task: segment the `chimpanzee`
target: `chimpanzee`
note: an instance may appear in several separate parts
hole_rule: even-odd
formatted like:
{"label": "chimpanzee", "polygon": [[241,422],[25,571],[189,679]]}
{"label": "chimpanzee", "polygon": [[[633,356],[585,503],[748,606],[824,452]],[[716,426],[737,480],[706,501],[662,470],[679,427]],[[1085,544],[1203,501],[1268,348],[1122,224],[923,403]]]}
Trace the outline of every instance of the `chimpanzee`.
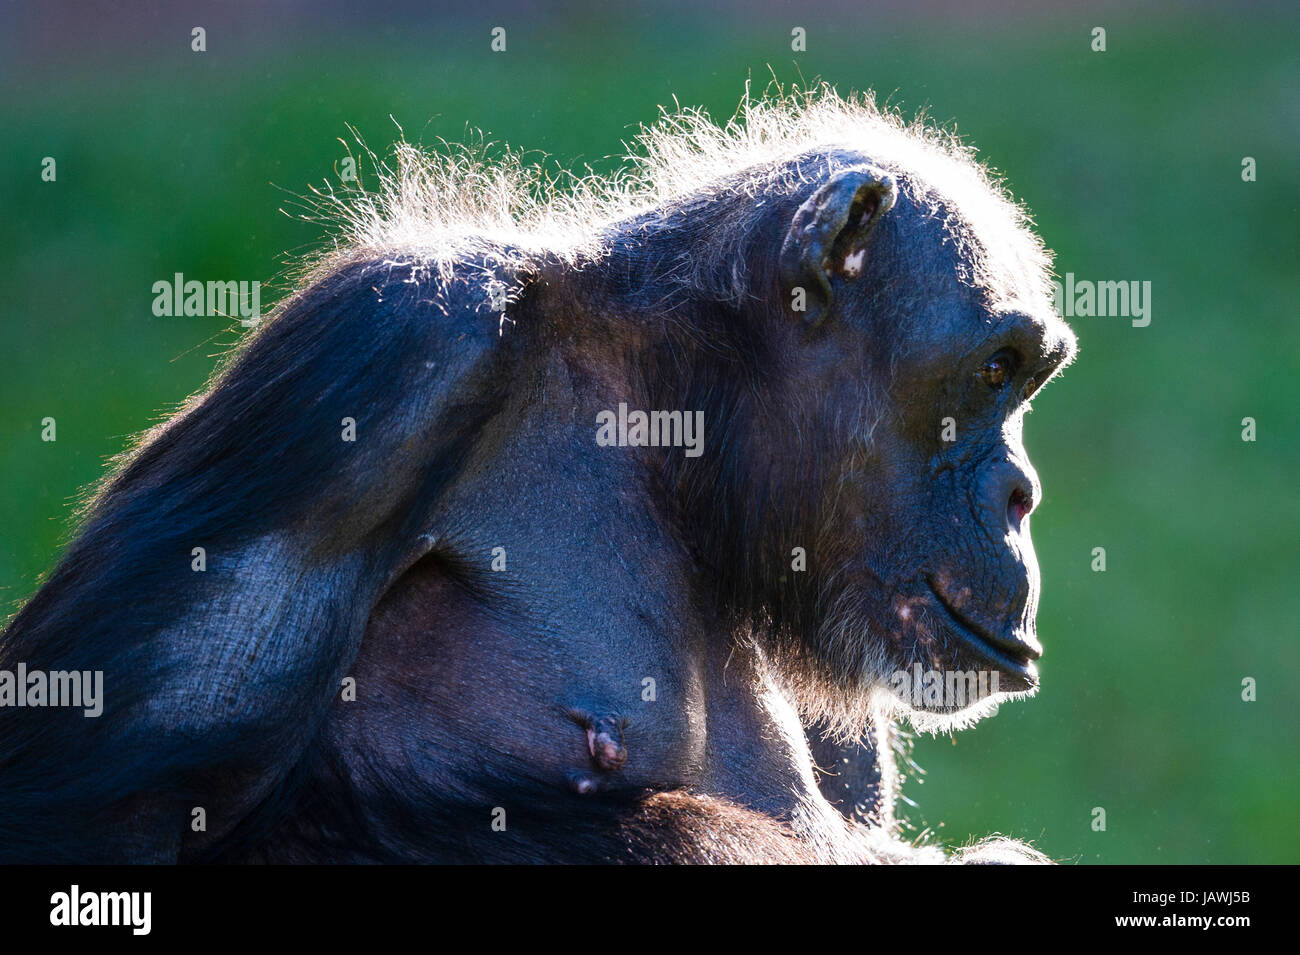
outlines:
{"label": "chimpanzee", "polygon": [[86,510],[78,536],[0,639],[0,670],[104,675],[102,714],[28,702],[0,709],[0,861],[577,862],[1045,862],[1028,845],[993,839],[952,855],[903,840],[892,817],[891,721],[904,716],[917,728],[958,727],[1037,686],[1035,616],[1039,583],[1028,518],[1042,494],[1020,439],[1029,398],[1075,354],[1074,336],[1052,310],[1048,255],[1005,190],[954,137],[826,89],[754,99],[724,128],[695,111],[668,114],[645,132],[625,175],[553,186],[517,158],[424,152],[402,143],[372,190],[319,200],[342,213],[346,234],[187,405],[121,457]]}

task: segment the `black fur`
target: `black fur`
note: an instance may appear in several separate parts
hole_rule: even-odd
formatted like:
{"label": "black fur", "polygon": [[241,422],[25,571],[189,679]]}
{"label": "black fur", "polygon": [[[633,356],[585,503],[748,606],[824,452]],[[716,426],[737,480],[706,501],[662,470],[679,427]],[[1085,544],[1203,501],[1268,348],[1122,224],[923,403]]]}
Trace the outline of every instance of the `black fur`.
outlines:
{"label": "black fur", "polygon": [[[597,252],[576,263],[484,242],[447,277],[403,250],[335,262],[261,328],[201,397],[146,438],[105,482],[71,547],[0,640],[0,668],[104,670],[104,716],[54,709],[0,710],[0,861],[935,861],[939,854],[898,844],[887,808],[850,823],[818,793],[808,746],[789,703],[839,719],[880,680],[866,665],[885,653],[888,600],[861,596],[863,579],[894,581],[883,555],[898,554],[891,500],[922,551],[938,541],[913,486],[896,484],[884,441],[929,447],[912,420],[935,424],[947,407],[900,409],[896,370],[923,342],[896,329],[901,313],[926,316],[927,329],[950,327],[955,357],[978,351],[991,300],[954,278],[963,250],[903,177],[896,206],[854,241],[869,248],[864,276],[828,280],[818,328],[791,312],[778,254],[797,211],[835,171],[880,160],[839,150],[791,160],[800,173],[763,202],[721,185],[609,228]],[[622,401],[635,408],[704,410],[706,451],[596,447],[594,415]],[[626,721],[627,766],[594,769],[568,707]],[[870,757],[844,807],[878,798],[882,771]],[[932,628],[891,638],[904,655],[954,643]],[[972,481],[961,458],[935,466],[939,481]],[[1064,346],[1049,341],[1025,376],[1061,362]],[[719,257],[713,247],[742,213],[749,227]],[[878,421],[877,444],[859,446],[852,427]],[[790,572],[791,547],[808,548],[810,572]],[[489,298],[492,286],[510,290],[506,321]],[[357,702],[340,700],[340,681],[356,678]],[[192,548],[206,548],[207,571],[190,570]],[[493,547],[506,547],[507,570],[491,570]],[[345,417],[355,418],[357,441],[340,439]],[[191,828],[194,807],[206,810],[206,830]],[[644,700],[644,679],[656,680],[657,699]]]}

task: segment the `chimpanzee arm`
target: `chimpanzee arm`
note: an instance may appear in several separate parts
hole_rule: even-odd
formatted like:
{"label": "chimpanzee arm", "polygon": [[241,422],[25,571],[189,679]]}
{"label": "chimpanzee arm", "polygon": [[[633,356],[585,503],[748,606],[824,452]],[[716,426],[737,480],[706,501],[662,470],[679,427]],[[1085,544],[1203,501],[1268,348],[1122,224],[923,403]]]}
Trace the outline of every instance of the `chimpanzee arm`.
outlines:
{"label": "chimpanzee arm", "polygon": [[814,764],[817,768],[819,788],[827,800],[847,818],[868,825],[889,827],[893,825],[893,806],[897,785],[892,748],[896,729],[883,718],[859,739],[842,742],[829,733],[826,724],[816,723],[806,729]]}
{"label": "chimpanzee arm", "polygon": [[466,262],[449,283],[418,261],[359,260],[335,269],[280,308],[202,393],[148,435],[108,478],[65,556],[0,638],[0,669],[102,672],[102,714],[88,718],[81,709],[7,708],[0,712],[0,861],[119,861],[194,858],[249,814],[292,769],[317,727],[359,645],[370,609],[382,589],[427,546],[418,530],[421,509],[429,507],[494,412],[504,390],[511,338],[500,334],[502,298],[489,302],[491,264]]}

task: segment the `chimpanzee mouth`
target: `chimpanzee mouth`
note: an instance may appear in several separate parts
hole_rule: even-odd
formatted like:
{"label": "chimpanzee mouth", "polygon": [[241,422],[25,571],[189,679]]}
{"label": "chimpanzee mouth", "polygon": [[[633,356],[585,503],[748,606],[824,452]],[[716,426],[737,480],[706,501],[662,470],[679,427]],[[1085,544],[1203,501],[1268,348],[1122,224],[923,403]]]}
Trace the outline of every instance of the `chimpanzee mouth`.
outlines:
{"label": "chimpanzee mouth", "polygon": [[927,585],[938,604],[946,614],[955,634],[967,647],[997,665],[999,669],[1011,676],[1018,676],[1031,685],[1037,685],[1038,679],[1037,669],[1033,662],[1041,656],[1041,650],[1027,641],[996,634],[983,625],[957,610],[928,579]]}

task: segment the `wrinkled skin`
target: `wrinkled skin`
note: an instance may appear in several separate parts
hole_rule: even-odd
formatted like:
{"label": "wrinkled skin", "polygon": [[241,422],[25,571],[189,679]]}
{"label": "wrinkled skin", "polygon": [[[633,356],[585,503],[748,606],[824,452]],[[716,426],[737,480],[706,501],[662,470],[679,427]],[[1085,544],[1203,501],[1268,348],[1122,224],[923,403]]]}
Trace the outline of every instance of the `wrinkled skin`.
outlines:
{"label": "wrinkled skin", "polygon": [[[938,861],[938,852],[899,844],[891,832],[892,767],[852,745],[853,776],[818,777],[804,723],[824,770],[842,751],[822,736],[829,723],[857,727],[900,668],[997,671],[1004,692],[1035,687],[1037,575],[1027,520],[1041,493],[1020,441],[1024,400],[1073,354],[1073,340],[1029,275],[951,237],[961,209],[920,204],[905,170],[878,168],[867,155],[803,156],[809,183],[762,206],[741,250],[753,295],[732,304],[665,286],[665,271],[710,238],[708,208],[688,203],[611,229],[606,253],[578,270],[541,257],[521,269],[509,248],[461,262],[451,284],[397,255],[345,262],[290,301],[191,410],[155,434],[109,483],[68,555],[4,634],[0,664],[105,669],[108,702],[92,732],[68,714],[9,710],[0,764],[12,784],[0,798],[0,859],[19,861]],[[597,447],[594,421],[620,405],[705,411],[705,453],[690,459],[678,448]],[[485,277],[514,290],[508,326],[490,310]],[[1035,861],[1033,851],[1002,842],[977,861]],[[187,554],[198,543],[210,554],[207,573],[190,574]],[[358,442],[340,445],[337,422],[355,417]],[[974,262],[997,281],[962,279]],[[343,677],[355,679],[356,701],[339,697]],[[206,831],[191,826],[193,806],[206,808]],[[792,549],[806,550],[807,570],[792,569]],[[951,415],[957,440],[941,438]]]}
{"label": "wrinkled skin", "polygon": [[[832,278],[839,320],[823,322],[812,337],[788,348],[798,358],[786,379],[792,391],[813,380],[824,399],[799,418],[776,426],[777,431],[818,427],[829,452],[820,500],[829,505],[819,520],[819,539],[828,540],[851,604],[850,626],[885,636],[888,669],[902,669],[917,661],[934,670],[997,670],[1003,690],[1030,690],[1038,684],[1034,661],[1041,652],[1034,627],[1039,571],[1029,536],[1029,515],[1041,497],[1040,484],[1022,445],[1024,404],[1075,351],[1072,333],[1034,293],[1027,275],[1018,300],[1007,301],[953,279],[960,265],[938,219],[920,216],[904,194],[877,225],[863,275]],[[819,651],[843,675],[870,671],[870,646],[831,631]],[[906,308],[881,307],[879,289],[899,273],[909,275]],[[865,380],[873,384],[859,414],[843,406]],[[801,409],[793,393],[775,399],[773,408]],[[920,253],[930,271],[917,277],[907,261]],[[952,417],[957,439],[945,442],[941,421]],[[856,651],[857,659],[836,659]]]}

